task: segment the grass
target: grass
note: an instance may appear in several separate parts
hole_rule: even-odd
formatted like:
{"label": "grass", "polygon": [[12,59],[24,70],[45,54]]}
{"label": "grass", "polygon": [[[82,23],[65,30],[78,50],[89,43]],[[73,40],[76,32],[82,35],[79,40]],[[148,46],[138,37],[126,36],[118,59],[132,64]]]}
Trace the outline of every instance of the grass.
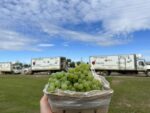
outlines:
{"label": "grass", "polygon": [[[39,101],[42,95],[42,91],[47,81],[48,77],[49,76],[40,77],[36,76],[15,76],[17,75],[12,76],[6,75],[8,76],[0,76],[0,113],[39,113]],[[110,106],[109,113],[150,113],[150,78],[142,77],[110,77],[106,78],[111,82],[111,85],[114,90],[114,95],[112,96],[112,100]]]}
{"label": "grass", "polygon": [[39,101],[42,95],[42,91],[44,87],[45,83],[46,85],[47,79],[49,77],[42,77],[24,76],[5,76],[1,77],[0,78],[0,113],[39,113]]}
{"label": "grass", "polygon": [[110,106],[109,113],[150,113],[150,78],[144,77],[111,77],[111,85],[114,91],[114,95],[113,95],[111,104]]}

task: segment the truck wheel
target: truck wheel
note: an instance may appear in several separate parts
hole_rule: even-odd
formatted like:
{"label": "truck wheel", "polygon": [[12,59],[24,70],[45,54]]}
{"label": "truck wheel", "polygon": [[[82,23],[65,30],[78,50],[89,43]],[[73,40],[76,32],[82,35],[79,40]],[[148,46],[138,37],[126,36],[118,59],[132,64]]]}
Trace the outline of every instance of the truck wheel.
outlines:
{"label": "truck wheel", "polygon": [[109,76],[110,74],[110,72],[108,71],[103,71],[100,73],[104,76]]}
{"label": "truck wheel", "polygon": [[146,77],[150,76],[150,71],[149,69],[146,73]]}
{"label": "truck wheel", "polygon": [[48,75],[52,75],[50,74],[53,72],[49,71],[47,73]]}
{"label": "truck wheel", "polygon": [[36,73],[32,71],[31,70],[31,75],[34,75]]}
{"label": "truck wheel", "polygon": [[96,71],[96,74],[101,75],[101,71]]}

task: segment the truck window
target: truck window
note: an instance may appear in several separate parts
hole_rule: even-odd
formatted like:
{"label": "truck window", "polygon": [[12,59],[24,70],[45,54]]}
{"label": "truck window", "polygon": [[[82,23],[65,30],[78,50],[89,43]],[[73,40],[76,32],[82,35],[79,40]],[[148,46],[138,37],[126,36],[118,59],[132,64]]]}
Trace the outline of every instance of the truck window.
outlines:
{"label": "truck window", "polygon": [[144,66],[144,62],[142,61],[140,61],[139,64],[140,66]]}

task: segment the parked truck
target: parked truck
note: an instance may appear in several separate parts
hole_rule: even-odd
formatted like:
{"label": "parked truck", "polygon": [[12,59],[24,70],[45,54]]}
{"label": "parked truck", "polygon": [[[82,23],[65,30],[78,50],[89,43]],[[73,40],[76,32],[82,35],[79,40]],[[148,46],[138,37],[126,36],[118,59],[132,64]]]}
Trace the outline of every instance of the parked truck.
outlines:
{"label": "parked truck", "polygon": [[113,72],[118,72],[123,74],[130,73],[135,73],[137,74],[139,72],[143,72],[147,75],[145,76],[150,76],[150,65],[147,65],[145,61],[146,60],[142,58],[142,55],[134,54],[129,54],[127,55],[118,55],[102,56],[91,56],[90,59],[90,63],[92,67],[96,70],[96,72],[100,73],[102,75],[110,75],[112,71]]}
{"label": "parked truck", "polygon": [[50,74],[54,72],[61,71],[66,71],[67,67],[67,59],[64,57],[49,57],[45,58],[33,58],[31,61],[31,68],[32,74],[37,73],[41,73],[39,72],[43,73]]}
{"label": "parked truck", "polygon": [[21,72],[21,67],[12,63],[13,62],[0,62],[0,74],[20,74]]}

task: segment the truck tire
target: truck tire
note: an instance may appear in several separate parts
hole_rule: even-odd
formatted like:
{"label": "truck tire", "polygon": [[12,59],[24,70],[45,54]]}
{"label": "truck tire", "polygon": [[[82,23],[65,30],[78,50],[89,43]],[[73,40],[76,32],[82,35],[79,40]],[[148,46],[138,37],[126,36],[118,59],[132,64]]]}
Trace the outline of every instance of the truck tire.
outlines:
{"label": "truck tire", "polygon": [[110,74],[110,72],[108,71],[103,71],[102,70],[101,75],[105,76],[109,76]]}
{"label": "truck tire", "polygon": [[33,71],[31,71],[31,75],[34,75],[36,73]]}
{"label": "truck tire", "polygon": [[146,77],[150,76],[150,71],[149,69],[146,73]]}
{"label": "truck tire", "polygon": [[51,73],[53,72],[49,71],[48,70],[47,75],[51,75]]}
{"label": "truck tire", "polygon": [[101,71],[96,71],[96,74],[101,75]]}

